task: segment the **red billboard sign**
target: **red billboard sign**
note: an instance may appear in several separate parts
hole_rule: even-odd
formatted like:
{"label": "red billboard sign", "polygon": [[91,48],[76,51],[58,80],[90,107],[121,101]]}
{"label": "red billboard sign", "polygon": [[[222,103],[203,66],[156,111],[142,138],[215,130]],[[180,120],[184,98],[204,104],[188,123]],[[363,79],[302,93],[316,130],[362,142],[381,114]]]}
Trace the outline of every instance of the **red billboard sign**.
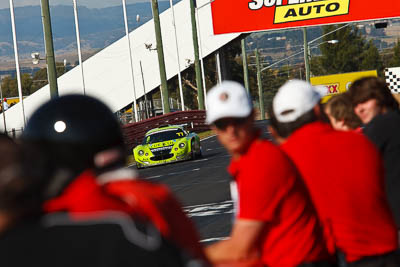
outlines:
{"label": "red billboard sign", "polygon": [[299,0],[215,0],[212,4],[212,11],[214,34],[249,32],[289,28],[312,26],[320,25],[372,20],[400,17],[400,0]]}

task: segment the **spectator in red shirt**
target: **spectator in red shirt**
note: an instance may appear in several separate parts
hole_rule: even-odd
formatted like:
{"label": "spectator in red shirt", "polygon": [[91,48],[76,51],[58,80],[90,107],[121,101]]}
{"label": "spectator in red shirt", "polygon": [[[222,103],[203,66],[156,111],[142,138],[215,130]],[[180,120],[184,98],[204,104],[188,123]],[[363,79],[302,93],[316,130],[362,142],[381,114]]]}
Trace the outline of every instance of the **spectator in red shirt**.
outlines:
{"label": "spectator in red shirt", "polygon": [[[234,179],[231,191],[236,207],[236,216],[231,234],[229,239],[214,244],[206,248],[207,257],[214,263],[228,263],[227,267],[238,263],[258,264],[271,267],[283,267],[308,266],[322,266],[322,262],[330,257],[326,250],[322,232],[315,211],[304,186],[291,162],[277,147],[268,141],[259,138],[259,131],[254,126],[254,114],[250,100],[243,86],[235,82],[225,81],[208,92],[207,100],[207,121],[217,135],[219,141],[228,151],[233,156],[228,170]],[[329,266],[329,262],[324,262],[323,266]]]}
{"label": "spectator in red shirt", "polygon": [[312,85],[306,82],[298,80],[293,80],[288,82],[280,88],[273,101],[273,111],[271,123],[273,127],[272,132],[279,135],[283,142],[281,146],[293,161],[300,172],[323,223],[328,241],[328,247],[332,250],[336,249],[342,264],[345,260],[349,266],[390,266],[399,266],[400,262],[394,252],[397,248],[397,235],[395,223],[385,195],[382,159],[374,145],[364,136],[353,132],[335,131],[329,125],[319,121],[320,108],[319,104],[320,96]]}
{"label": "spectator in red shirt", "polygon": [[188,259],[198,260],[202,264],[207,262],[204,252],[200,244],[198,235],[191,221],[186,217],[179,203],[166,186],[160,185],[137,179],[137,175],[134,170],[125,168],[126,150],[120,126],[113,113],[101,102],[91,97],[76,95],[70,95],[61,97],[46,103],[42,106],[32,115],[22,136],[25,149],[33,155],[32,160],[26,164],[25,168],[38,175],[45,177],[43,184],[43,194],[47,200],[44,206],[45,211],[49,213],[61,212],[67,212],[75,218],[90,212],[116,211],[122,212],[139,220],[153,223],[164,237],[186,252]]}

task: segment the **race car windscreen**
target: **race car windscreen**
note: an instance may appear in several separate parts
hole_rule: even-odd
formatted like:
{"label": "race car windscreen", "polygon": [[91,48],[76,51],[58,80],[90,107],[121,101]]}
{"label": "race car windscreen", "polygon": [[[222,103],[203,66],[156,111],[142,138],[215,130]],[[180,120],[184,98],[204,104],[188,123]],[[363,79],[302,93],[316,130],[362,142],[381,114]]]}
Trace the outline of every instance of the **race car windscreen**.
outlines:
{"label": "race car windscreen", "polygon": [[143,141],[143,145],[148,144],[177,139],[179,139],[186,136],[186,134],[183,130],[179,129],[170,129],[172,130],[167,130],[153,133],[149,135],[146,136]]}

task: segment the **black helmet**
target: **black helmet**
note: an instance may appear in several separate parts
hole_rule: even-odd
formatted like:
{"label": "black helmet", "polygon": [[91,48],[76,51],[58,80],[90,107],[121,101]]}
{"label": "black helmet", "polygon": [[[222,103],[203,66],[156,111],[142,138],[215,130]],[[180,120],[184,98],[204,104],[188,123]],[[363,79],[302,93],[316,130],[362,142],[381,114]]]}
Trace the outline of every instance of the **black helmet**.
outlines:
{"label": "black helmet", "polygon": [[[29,121],[21,137],[25,152],[30,155],[30,160],[24,162],[24,169],[31,175],[45,178],[49,182],[47,196],[57,195],[62,189],[80,173],[87,169],[91,169],[98,173],[123,166],[125,162],[125,148],[121,129],[118,120],[107,106],[95,98],[81,95],[68,95],[57,98],[46,103],[35,111]],[[98,164],[95,158],[112,150],[113,158],[104,163]]]}
{"label": "black helmet", "polygon": [[57,98],[46,103],[34,112],[27,124],[22,136],[23,140],[38,142],[45,142],[57,144],[62,143],[96,147],[97,151],[117,146],[123,146],[123,138],[119,123],[114,115],[106,105],[94,98],[82,95],[68,95]]}

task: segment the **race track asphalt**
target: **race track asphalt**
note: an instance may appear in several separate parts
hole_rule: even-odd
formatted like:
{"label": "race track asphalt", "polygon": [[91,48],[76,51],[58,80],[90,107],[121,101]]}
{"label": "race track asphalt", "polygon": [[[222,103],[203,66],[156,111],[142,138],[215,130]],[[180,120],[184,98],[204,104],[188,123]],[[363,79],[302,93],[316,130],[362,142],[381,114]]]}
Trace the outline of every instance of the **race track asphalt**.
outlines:
{"label": "race track asphalt", "polygon": [[[181,202],[185,210],[194,222],[204,242],[212,242],[228,236],[232,225],[233,213],[233,202],[231,201],[229,185],[231,178],[226,169],[230,161],[230,157],[226,150],[222,147],[215,136],[201,141],[203,157],[199,159],[143,169],[138,170],[141,177],[152,181],[166,184],[175,194]],[[268,134],[266,131],[266,121],[259,121],[255,124],[263,131],[263,136],[268,138]]]}

